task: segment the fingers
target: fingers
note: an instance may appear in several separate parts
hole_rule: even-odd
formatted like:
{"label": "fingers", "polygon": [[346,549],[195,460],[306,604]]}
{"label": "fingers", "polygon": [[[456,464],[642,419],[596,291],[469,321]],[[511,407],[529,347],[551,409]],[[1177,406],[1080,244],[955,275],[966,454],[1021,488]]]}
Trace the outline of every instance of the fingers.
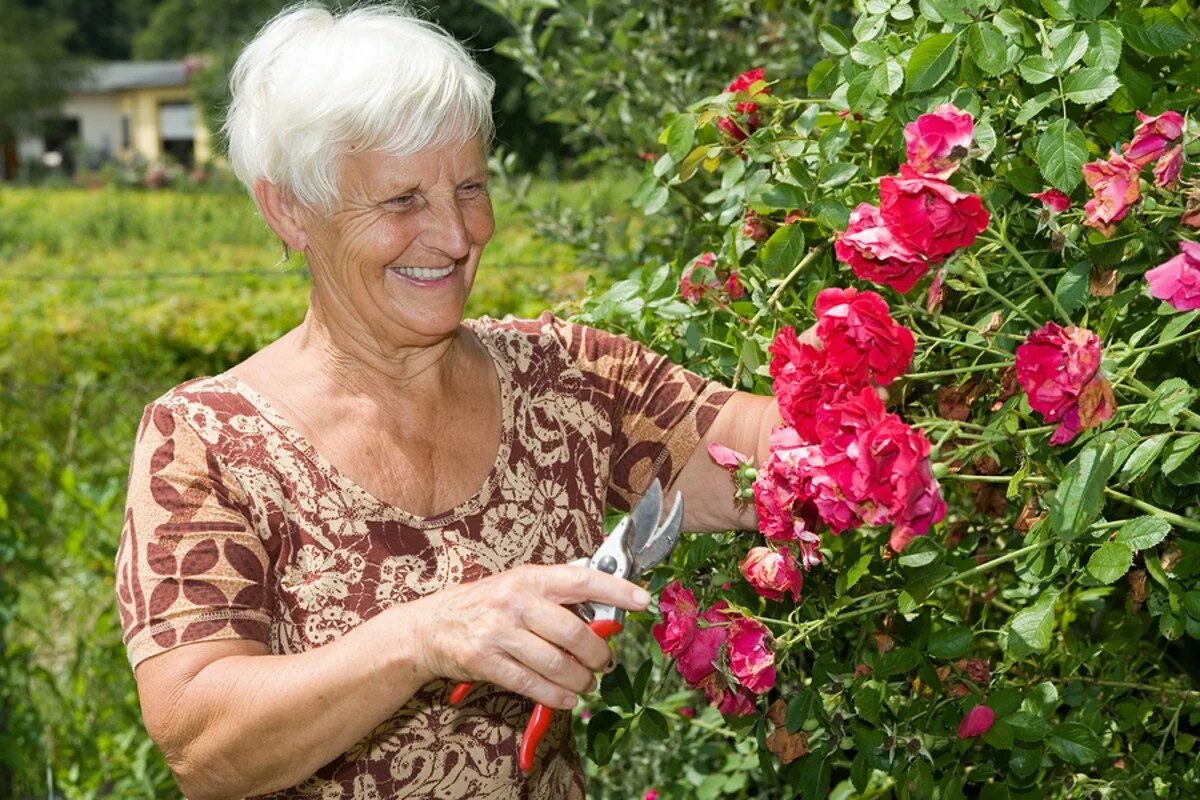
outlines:
{"label": "fingers", "polygon": [[612,656],[611,650],[607,643],[593,632],[578,616],[561,606],[547,603],[534,606],[525,613],[524,620],[530,632],[568,653],[592,672],[601,671]]}
{"label": "fingers", "polygon": [[630,610],[642,610],[651,602],[649,593],[629,581],[591,569],[563,566],[529,568],[542,593],[550,601],[560,604],[570,604],[590,601]]}
{"label": "fingers", "polygon": [[571,709],[578,701],[577,694],[547,679],[516,659],[506,656],[497,659],[492,674],[485,679],[490,683],[529,698],[551,708]]}
{"label": "fingers", "polygon": [[592,672],[567,653],[531,633],[522,631],[513,635],[509,643],[508,655],[538,675],[539,678],[553,684],[558,691],[571,695],[571,698],[561,697],[561,701],[569,700],[572,706],[577,699],[574,695],[590,692],[595,687],[595,678]]}

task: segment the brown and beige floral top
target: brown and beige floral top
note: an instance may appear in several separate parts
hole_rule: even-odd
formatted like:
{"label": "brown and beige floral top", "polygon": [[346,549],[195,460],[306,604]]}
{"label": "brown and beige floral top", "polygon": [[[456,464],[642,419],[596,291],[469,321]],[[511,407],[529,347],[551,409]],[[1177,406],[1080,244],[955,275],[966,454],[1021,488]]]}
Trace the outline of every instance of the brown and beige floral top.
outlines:
{"label": "brown and beige floral top", "polygon": [[[119,606],[132,665],[191,642],[239,638],[261,641],[279,655],[323,646],[389,606],[527,563],[563,563],[590,553],[602,541],[605,504],[627,509],[657,475],[670,485],[731,393],[623,337],[568,323],[546,314],[536,320],[482,318],[466,321],[494,357],[503,396],[503,436],[494,467],[476,495],[450,511],[424,519],[381,501],[344,476],[250,387],[229,374],[182,383],[146,408],[134,449],[124,527],[116,563]],[[427,685],[364,740],[299,786],[271,795],[278,798],[496,798],[571,798],[585,795],[568,714],[557,714],[528,778],[517,767],[517,747],[532,704],[520,696],[480,685],[461,706],[449,705],[447,681]]]}

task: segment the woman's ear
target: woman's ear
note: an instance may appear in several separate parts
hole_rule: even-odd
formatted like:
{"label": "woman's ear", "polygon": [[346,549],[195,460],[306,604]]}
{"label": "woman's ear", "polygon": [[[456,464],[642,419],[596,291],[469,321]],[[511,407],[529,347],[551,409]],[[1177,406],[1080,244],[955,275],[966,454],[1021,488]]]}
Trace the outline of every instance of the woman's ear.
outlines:
{"label": "woman's ear", "polygon": [[297,203],[284,192],[268,181],[260,178],[254,182],[254,195],[268,225],[282,240],[286,248],[296,251],[302,252],[307,248],[308,236],[304,218]]}

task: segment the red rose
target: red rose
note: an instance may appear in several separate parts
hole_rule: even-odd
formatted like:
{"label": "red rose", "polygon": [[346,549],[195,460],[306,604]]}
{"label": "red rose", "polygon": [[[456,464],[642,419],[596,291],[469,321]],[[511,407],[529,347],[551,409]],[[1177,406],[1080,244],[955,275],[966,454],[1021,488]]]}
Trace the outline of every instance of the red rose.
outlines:
{"label": "red rose", "polygon": [[837,237],[834,247],[838,260],[849,265],[858,278],[889,286],[902,294],[910,291],[929,269],[927,261],[903,243],[885,226],[878,207],[863,202],[851,213],[848,228]]}
{"label": "red rose", "polygon": [[[810,344],[800,341],[792,327],[786,326],[779,330],[769,350],[772,356],[770,371],[773,381],[773,392],[783,419],[798,432],[805,441],[815,440],[814,421],[817,407],[835,394],[843,381],[830,363],[824,351]],[[866,377],[849,376],[854,382],[854,387],[865,385]]]}
{"label": "red rose", "polygon": [[1184,118],[1178,112],[1168,111],[1158,116],[1152,117],[1137,111],[1136,115],[1141,123],[1135,130],[1132,140],[1123,148],[1122,153],[1128,160],[1140,168],[1160,157],[1174,141],[1183,134]]}
{"label": "red rose", "polygon": [[660,596],[659,607],[663,622],[652,627],[652,633],[664,654],[670,656],[677,656],[689,647],[695,635],[697,614],[698,609],[696,599],[692,591],[683,587],[680,582],[676,581],[665,586]]}
{"label": "red rose", "polygon": [[1136,201],[1140,195],[1139,166],[1113,151],[1108,160],[1100,160],[1083,165],[1084,179],[1093,192],[1093,197],[1085,204],[1085,224],[1098,230],[1106,236],[1111,236],[1115,231],[1118,222],[1124,218],[1130,205]]}
{"label": "red rose", "polygon": [[753,547],[740,565],[740,570],[745,578],[761,596],[778,601],[783,600],[785,594],[791,593],[793,601],[799,600],[803,579],[792,554],[786,547],[776,550],[765,547]]}
{"label": "red rose", "polygon": [[1111,417],[1116,407],[1110,384],[1100,373],[1101,344],[1098,336],[1089,330],[1077,327],[1063,328],[1050,321],[1045,326],[1031,333],[1016,351],[1016,372],[1018,381],[1028,397],[1030,407],[1041,414],[1047,422],[1061,423],[1049,441],[1055,445],[1069,442],[1079,432]]}
{"label": "red rose", "polygon": [[[747,93],[750,98],[760,94],[767,95],[771,93],[771,86],[764,86],[755,91],[749,91],[754,84],[765,80],[765,68],[754,68],[743,73],[736,77],[726,88],[726,93]],[[759,108],[756,103],[749,101],[739,101],[735,108],[738,113],[752,114]]]}
{"label": "red rose", "polygon": [[973,136],[973,118],[970,113],[961,111],[952,104],[947,103],[938,107],[931,113],[921,115],[904,129],[907,151],[908,164],[919,174],[945,179],[956,171],[960,163],[967,155]]}
{"label": "red rose", "polygon": [[688,684],[694,688],[699,688],[703,680],[716,670],[716,665],[727,638],[727,619],[725,610],[728,605],[723,601],[719,601],[698,617],[699,621],[707,624],[698,624],[695,634],[688,647],[676,655],[678,671]]}
{"label": "red rose", "polygon": [[1200,243],[1181,241],[1181,251],[1177,256],[1150,270],[1145,274],[1151,296],[1167,302],[1178,311],[1187,311],[1200,308]]}
{"label": "red rose", "polygon": [[1052,216],[1066,211],[1070,206],[1069,196],[1057,189],[1052,188],[1039,193],[1030,195],[1030,197],[1040,200],[1049,211]]}
{"label": "red rose", "polygon": [[891,383],[908,368],[914,351],[914,339],[911,331],[895,322],[890,316],[888,303],[875,292],[853,289],[829,288],[820,292],[816,299],[817,333],[823,345],[828,362],[838,374],[867,380],[881,386]]}
{"label": "red rose", "polygon": [[886,176],[879,181],[882,220],[894,236],[914,251],[931,261],[937,262],[961,247],[969,247],[989,223],[990,216],[977,195],[959,192],[944,181],[919,175],[904,164],[900,169],[900,176]]}

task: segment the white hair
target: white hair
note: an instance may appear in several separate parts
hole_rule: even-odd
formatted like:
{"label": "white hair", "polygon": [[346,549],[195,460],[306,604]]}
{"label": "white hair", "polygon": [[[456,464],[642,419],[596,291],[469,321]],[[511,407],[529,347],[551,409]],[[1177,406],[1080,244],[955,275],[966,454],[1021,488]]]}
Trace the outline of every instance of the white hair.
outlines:
{"label": "white hair", "polygon": [[240,54],[231,75],[232,100],[224,126],[229,144],[229,159],[236,174],[252,193],[255,181],[263,178],[285,191],[304,207],[328,212],[336,205],[341,157],[350,152],[384,152],[401,157],[481,136],[487,144],[493,133],[491,110],[494,80],[476,64],[464,47],[437,25],[414,16],[407,8],[396,4],[363,6],[336,15],[318,3],[303,3],[284,10],[265,25]]}

